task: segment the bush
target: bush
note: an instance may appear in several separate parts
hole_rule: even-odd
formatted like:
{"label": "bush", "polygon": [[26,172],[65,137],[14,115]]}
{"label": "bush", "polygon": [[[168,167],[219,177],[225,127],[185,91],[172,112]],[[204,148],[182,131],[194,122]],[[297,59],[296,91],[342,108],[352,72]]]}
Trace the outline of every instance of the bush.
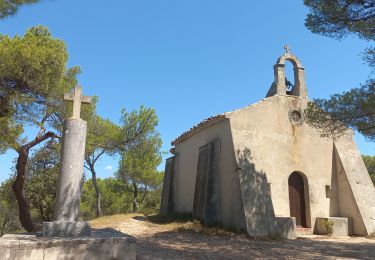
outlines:
{"label": "bush", "polygon": [[330,220],[326,219],[328,220],[324,220],[323,224],[322,224],[324,229],[328,236],[331,236],[333,234],[334,228],[334,222]]}

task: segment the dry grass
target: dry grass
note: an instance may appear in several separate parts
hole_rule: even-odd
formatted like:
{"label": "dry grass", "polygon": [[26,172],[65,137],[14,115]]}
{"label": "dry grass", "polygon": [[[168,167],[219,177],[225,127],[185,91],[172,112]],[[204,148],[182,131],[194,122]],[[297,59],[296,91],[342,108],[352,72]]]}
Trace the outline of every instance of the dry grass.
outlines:
{"label": "dry grass", "polygon": [[185,223],[180,223],[180,225],[178,225],[176,229],[179,231],[188,231],[197,233],[210,236],[228,236],[232,237],[238,235],[238,234],[228,230],[218,227],[206,227],[202,225],[199,221],[195,220],[191,221],[189,221]]}
{"label": "dry grass", "polygon": [[139,216],[143,216],[139,214],[117,214],[119,215],[105,216],[95,219],[91,220],[90,223],[93,228],[102,228],[116,226],[121,223],[126,221],[131,218]]}
{"label": "dry grass", "polygon": [[214,236],[235,236],[239,234],[230,230],[219,227],[207,227],[201,224],[198,220],[194,220],[190,214],[182,214],[184,215],[163,216],[157,215],[153,215],[147,216],[147,220],[151,223],[155,224],[162,225],[170,230],[185,231],[197,233],[205,235]]}
{"label": "dry grass", "polygon": [[191,214],[181,214],[169,216],[151,215],[145,216],[141,214],[119,214],[121,215],[104,216],[90,221],[91,226],[94,228],[117,227],[122,223],[126,222],[131,218],[135,219],[138,218],[145,218],[147,226],[153,226],[158,225],[165,230],[173,231],[186,232],[192,232],[212,236],[228,236],[233,237],[239,234],[230,230],[224,229],[220,227],[207,227],[203,225],[198,221],[193,219]]}

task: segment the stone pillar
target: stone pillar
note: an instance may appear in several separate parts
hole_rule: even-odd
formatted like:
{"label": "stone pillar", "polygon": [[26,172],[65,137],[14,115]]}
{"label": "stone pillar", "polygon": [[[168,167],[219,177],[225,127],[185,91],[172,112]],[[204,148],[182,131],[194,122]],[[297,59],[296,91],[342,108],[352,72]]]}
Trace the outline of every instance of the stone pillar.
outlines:
{"label": "stone pillar", "polygon": [[307,97],[308,96],[307,92],[306,83],[305,85],[304,68],[302,67],[296,67],[295,65],[294,70],[295,85],[292,91],[292,95],[303,97]]}
{"label": "stone pillar", "polygon": [[276,85],[276,93],[279,94],[286,94],[285,75],[285,65],[283,64],[278,64],[278,63],[274,65],[274,78],[275,76],[274,82]]}
{"label": "stone pillar", "polygon": [[62,145],[61,162],[60,175],[59,173],[55,213],[55,220],[60,221],[77,221],[79,218],[79,210],[84,167],[84,159],[86,136],[87,123],[81,119],[69,119],[65,121]]}
{"label": "stone pillar", "polygon": [[58,181],[58,187],[56,200],[55,217],[55,222],[43,222],[43,236],[50,237],[69,237],[86,236],[91,234],[89,222],[78,221],[79,219],[81,192],[83,182],[84,160],[86,137],[87,123],[83,120],[79,118],[72,118],[67,120],[64,125],[63,137],[61,155],[61,166]]}

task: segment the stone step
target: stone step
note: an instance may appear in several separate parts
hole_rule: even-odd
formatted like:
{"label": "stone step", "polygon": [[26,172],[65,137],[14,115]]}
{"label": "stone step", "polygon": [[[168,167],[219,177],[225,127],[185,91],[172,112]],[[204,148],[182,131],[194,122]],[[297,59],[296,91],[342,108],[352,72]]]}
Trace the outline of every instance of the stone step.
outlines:
{"label": "stone step", "polygon": [[306,235],[311,234],[313,233],[311,228],[299,227],[297,225],[296,230],[296,234],[301,235]]}

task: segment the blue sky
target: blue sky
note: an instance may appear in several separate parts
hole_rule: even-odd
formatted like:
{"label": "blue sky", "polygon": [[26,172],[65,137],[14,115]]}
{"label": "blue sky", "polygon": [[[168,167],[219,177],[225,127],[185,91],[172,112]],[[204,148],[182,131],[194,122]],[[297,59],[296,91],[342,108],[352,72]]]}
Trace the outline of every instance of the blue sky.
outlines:
{"label": "blue sky", "polygon": [[[301,1],[255,1],[191,0],[187,1],[167,0],[100,1],[76,0],[46,0],[38,4],[22,8],[16,16],[0,21],[0,34],[21,35],[32,25],[46,25],[54,36],[65,41],[69,54],[69,66],[78,65],[83,69],[79,79],[86,95],[99,95],[98,114],[117,123],[122,109],[133,110],[142,105],[155,108],[160,120],[158,129],[163,139],[163,150],[169,151],[171,140],[206,117],[242,107],[263,98],[273,80],[273,66],[283,51],[283,46],[288,43],[306,68],[306,80],[310,98],[325,98],[331,94],[341,92],[357,86],[368,78],[370,72],[368,67],[361,62],[360,53],[370,43],[351,37],[339,41],[313,34],[304,27],[304,20],[308,11]],[[16,154],[12,151],[0,156],[0,182],[9,175]],[[112,176],[118,162],[107,157],[98,164],[98,176],[103,177]],[[359,134],[356,138],[361,153],[375,155],[375,145],[366,141]]]}

